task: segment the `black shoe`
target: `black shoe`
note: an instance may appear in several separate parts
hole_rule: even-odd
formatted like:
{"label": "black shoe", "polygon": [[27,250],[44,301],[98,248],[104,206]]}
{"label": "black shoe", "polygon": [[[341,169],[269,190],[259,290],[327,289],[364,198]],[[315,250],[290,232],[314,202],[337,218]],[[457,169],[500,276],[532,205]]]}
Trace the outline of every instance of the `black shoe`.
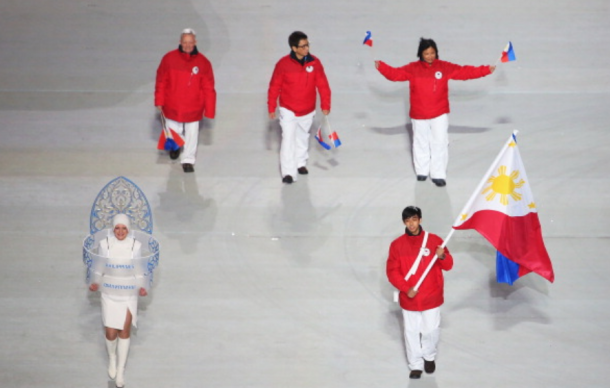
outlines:
{"label": "black shoe", "polygon": [[434,373],[435,369],[435,362],[434,360],[430,361],[428,361],[424,359],[424,371],[429,374],[430,374]]}
{"label": "black shoe", "polygon": [[417,176],[417,181],[426,181],[427,177],[428,176],[418,175]]}
{"label": "black shoe", "polygon": [[410,373],[409,378],[412,379],[420,379],[422,374],[422,371],[420,370],[412,370]]}
{"label": "black shoe", "polygon": [[301,175],[307,175],[308,173],[308,169],[304,166],[299,168],[298,169],[298,173]]}
{"label": "black shoe", "polygon": [[181,151],[180,147],[178,150],[173,151],[169,151],[169,153],[170,159],[175,160],[179,157]]}
{"label": "black shoe", "polygon": [[194,167],[193,165],[188,163],[184,163],[183,165],[182,163],[183,171],[186,173],[190,173],[194,172]]}
{"label": "black shoe", "polygon": [[291,184],[293,183],[293,179],[292,176],[288,175],[287,174],[284,178],[283,176],[282,182],[284,183]]}
{"label": "black shoe", "polygon": [[435,185],[439,187],[442,187],[446,186],[446,181],[443,179],[434,179],[433,177],[432,181]]}

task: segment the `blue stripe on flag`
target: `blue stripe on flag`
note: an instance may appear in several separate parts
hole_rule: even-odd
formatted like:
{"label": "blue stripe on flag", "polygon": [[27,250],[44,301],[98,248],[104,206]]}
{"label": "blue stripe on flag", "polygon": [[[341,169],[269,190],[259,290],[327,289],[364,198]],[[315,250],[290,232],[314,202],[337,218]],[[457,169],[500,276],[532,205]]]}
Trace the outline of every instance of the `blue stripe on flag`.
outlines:
{"label": "blue stripe on flag", "polygon": [[519,264],[512,261],[497,251],[496,260],[496,274],[498,283],[506,283],[512,285],[519,277]]}

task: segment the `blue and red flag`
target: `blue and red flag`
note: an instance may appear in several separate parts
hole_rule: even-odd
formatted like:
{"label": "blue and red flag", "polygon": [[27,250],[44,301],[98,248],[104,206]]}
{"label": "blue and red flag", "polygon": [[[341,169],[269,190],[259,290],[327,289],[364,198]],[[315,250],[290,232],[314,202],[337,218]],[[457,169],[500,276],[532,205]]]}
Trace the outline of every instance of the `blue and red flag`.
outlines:
{"label": "blue and red flag", "polygon": [[161,150],[172,151],[176,151],[182,147],[185,143],[184,139],[176,132],[174,130],[167,127],[164,115],[161,112],[162,130],[158,142],[157,149]]}
{"label": "blue and red flag", "polygon": [[489,241],[497,250],[497,281],[511,284],[520,277],[530,272],[534,272],[553,283],[554,273],[551,261],[544,244],[536,205],[517,145],[514,133],[507,142],[453,225],[454,230],[475,229]]}
{"label": "blue and red flag", "polygon": [[510,40],[504,49],[501,55],[501,62],[503,62],[503,63],[516,60],[516,57],[513,49],[512,42],[511,44]]}
{"label": "blue and red flag", "polygon": [[335,148],[339,147],[342,144],[339,138],[337,133],[334,131],[329,135],[329,139],[332,141]]}
{"label": "blue and red flag", "polygon": [[363,43],[365,45],[367,45],[371,47],[373,46],[372,34],[371,31],[367,31]]}
{"label": "blue and red flag", "polygon": [[161,132],[157,147],[159,150],[176,151],[182,147],[185,143],[183,138],[177,133],[171,129],[167,130],[163,129]]}
{"label": "blue and red flag", "polygon": [[331,148],[332,147],[328,144],[324,142],[322,132],[322,127],[320,126],[317,131],[315,138],[321,146],[327,150],[330,150]]}

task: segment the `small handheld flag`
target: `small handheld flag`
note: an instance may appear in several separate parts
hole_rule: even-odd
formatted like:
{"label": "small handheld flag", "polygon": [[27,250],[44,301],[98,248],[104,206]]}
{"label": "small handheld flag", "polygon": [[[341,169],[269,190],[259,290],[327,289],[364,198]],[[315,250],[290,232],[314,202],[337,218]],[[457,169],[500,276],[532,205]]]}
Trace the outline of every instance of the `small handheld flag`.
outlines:
{"label": "small handheld flag", "polygon": [[367,31],[363,43],[365,45],[367,45],[371,47],[373,46],[372,34],[371,31]]}
{"label": "small handheld flag", "polygon": [[335,148],[339,147],[342,144],[336,132],[331,129],[330,123],[328,119],[328,116],[324,116],[327,125],[330,133],[329,138],[332,141]]}
{"label": "small handheld flag", "polygon": [[162,130],[158,142],[157,149],[161,150],[172,151],[176,151],[182,147],[185,143],[183,138],[176,132],[172,129],[167,128],[165,117],[161,111]]}
{"label": "small handheld flag", "polygon": [[317,131],[315,138],[318,142],[324,149],[329,150],[331,149],[331,146],[328,144],[324,142],[322,134],[322,127],[320,126]]}
{"label": "small handheld flag", "polygon": [[516,60],[516,57],[513,49],[512,42],[511,44],[510,40],[504,49],[501,55],[500,61],[504,63],[507,62]]}
{"label": "small handheld flag", "polygon": [[330,139],[333,143],[335,148],[339,147],[342,144],[336,132],[334,130],[329,136]]}

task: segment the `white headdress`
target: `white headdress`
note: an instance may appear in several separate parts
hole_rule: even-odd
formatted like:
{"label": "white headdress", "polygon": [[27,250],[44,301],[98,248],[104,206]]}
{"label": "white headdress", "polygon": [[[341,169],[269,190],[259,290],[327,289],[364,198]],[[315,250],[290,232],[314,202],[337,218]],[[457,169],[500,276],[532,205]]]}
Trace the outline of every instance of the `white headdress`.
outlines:
{"label": "white headdress", "polygon": [[125,214],[121,213],[116,215],[115,215],[113,219],[113,228],[117,226],[115,225],[121,224],[126,226],[129,231],[130,229],[130,220],[128,216]]}

